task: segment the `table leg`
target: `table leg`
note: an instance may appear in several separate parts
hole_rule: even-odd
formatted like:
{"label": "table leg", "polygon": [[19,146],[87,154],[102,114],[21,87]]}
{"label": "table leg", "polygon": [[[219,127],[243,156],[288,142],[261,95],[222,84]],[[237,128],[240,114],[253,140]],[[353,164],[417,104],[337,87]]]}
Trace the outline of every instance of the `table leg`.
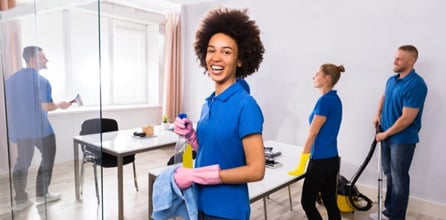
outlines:
{"label": "table leg", "polygon": [[118,161],[118,183],[118,218],[119,220],[123,220],[124,218],[124,211],[123,192],[123,156],[119,156],[117,157]]}
{"label": "table leg", "polygon": [[152,204],[153,188],[154,182],[156,178],[154,175],[150,174],[149,173],[148,182],[148,191],[149,189],[148,196],[149,212],[148,219],[150,220],[152,219],[151,216],[153,212],[153,202]]}
{"label": "table leg", "polygon": [[77,200],[80,200],[80,196],[79,183],[80,185],[79,176],[79,159],[78,144],[76,140],[73,140],[74,158],[74,169],[75,187],[75,195]]}
{"label": "table leg", "polygon": [[290,209],[292,212],[293,209],[292,204],[291,189],[290,185],[288,185],[288,191],[289,197]]}
{"label": "table leg", "polygon": [[265,220],[267,220],[267,210],[266,203],[266,199],[267,198],[263,197],[264,212],[264,214]]}

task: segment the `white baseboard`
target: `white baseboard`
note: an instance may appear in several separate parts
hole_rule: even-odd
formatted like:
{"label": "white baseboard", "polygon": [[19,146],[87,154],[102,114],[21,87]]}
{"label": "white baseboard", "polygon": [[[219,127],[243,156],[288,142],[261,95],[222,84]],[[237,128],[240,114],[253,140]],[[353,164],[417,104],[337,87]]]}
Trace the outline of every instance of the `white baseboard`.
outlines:
{"label": "white baseboard", "polygon": [[[411,196],[410,196],[409,200],[408,211],[409,212],[413,211],[414,212],[441,219],[445,218],[446,214],[446,204],[442,204],[437,202],[427,200]],[[357,187],[360,192],[368,197],[375,203],[377,202],[378,198],[378,190],[376,186],[362,185],[357,184]],[[385,190],[383,187],[383,193],[382,198],[385,199]]]}

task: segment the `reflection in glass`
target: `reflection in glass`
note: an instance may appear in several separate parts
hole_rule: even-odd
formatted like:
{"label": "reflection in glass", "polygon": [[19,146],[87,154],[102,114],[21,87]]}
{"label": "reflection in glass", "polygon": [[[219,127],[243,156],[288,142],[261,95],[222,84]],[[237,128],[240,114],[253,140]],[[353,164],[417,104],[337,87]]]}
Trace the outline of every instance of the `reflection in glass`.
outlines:
{"label": "reflection in glass", "polygon": [[[17,2],[17,7],[2,11],[0,18],[0,98],[0,207],[0,219],[106,219],[115,218],[117,212],[102,213],[104,209],[115,209],[116,201],[103,200],[98,206],[95,194],[93,171],[89,169],[85,171],[84,193],[80,200],[76,200],[74,189],[73,160],[73,136],[78,135],[83,121],[89,118],[102,118],[102,106],[131,105],[145,105],[156,106],[160,105],[163,77],[161,64],[164,53],[164,31],[166,19],[164,14],[127,5],[125,0],[118,4],[111,1],[95,1],[71,0],[49,1],[23,0]],[[38,66],[29,67],[23,56],[23,49],[31,45],[39,46],[42,50],[37,50],[37,56],[32,56]],[[104,198],[104,189],[102,170],[98,170],[100,198]],[[84,106],[74,103],[68,104],[79,94],[82,98]],[[62,198],[58,195],[50,192],[62,192]],[[57,102],[57,109],[50,103]],[[113,191],[117,187],[110,187]],[[24,204],[18,208],[17,204]]]}

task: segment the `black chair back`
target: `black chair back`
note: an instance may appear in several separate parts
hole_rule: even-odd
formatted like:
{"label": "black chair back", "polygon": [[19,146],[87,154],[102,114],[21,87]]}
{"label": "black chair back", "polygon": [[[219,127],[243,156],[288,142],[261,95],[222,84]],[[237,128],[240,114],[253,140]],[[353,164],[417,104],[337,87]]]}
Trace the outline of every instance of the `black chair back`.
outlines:
{"label": "black chair back", "polygon": [[118,129],[118,124],[116,120],[115,119],[103,118],[95,118],[93,119],[89,119],[83,122],[81,126],[81,127],[80,135],[85,135],[98,133],[102,132],[117,131]]}
{"label": "black chair back", "polygon": [[[105,118],[94,118],[86,120],[82,123],[81,128],[80,135],[85,135],[98,133],[103,132],[118,131],[118,124],[115,119]],[[96,163],[104,167],[117,167],[117,158],[114,156],[104,152],[101,153],[98,149],[86,149],[96,155],[97,158]],[[132,162],[136,159],[134,153],[133,155],[125,156],[123,159],[123,164],[127,164]]]}

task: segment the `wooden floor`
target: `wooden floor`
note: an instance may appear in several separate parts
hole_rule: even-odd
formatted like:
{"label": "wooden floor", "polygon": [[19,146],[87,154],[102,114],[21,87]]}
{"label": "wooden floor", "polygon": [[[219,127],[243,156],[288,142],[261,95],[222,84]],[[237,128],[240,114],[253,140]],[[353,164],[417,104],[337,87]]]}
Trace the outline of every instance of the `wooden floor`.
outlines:
{"label": "wooden floor", "polygon": [[[0,220],[35,220],[39,219],[44,220],[93,220],[98,219],[112,220],[117,219],[117,193],[116,168],[111,168],[103,169],[103,178],[101,194],[102,199],[101,204],[98,205],[95,195],[94,180],[91,166],[86,166],[86,176],[84,186],[84,193],[81,201],[75,200],[74,183],[74,176],[73,161],[56,164],[54,169],[53,178],[50,191],[59,192],[64,195],[60,201],[49,203],[45,205],[34,205],[29,209],[14,213],[10,212],[10,198],[9,181],[8,177],[0,178],[1,187],[0,192]],[[124,199],[125,219],[138,220],[148,219],[148,175],[147,177],[148,170],[165,165],[174,149],[167,148],[136,155],[139,190],[137,193],[132,180],[132,173],[131,164],[124,167]],[[269,220],[277,220],[306,219],[305,215],[300,204],[300,198],[301,182],[291,185],[292,199],[292,211],[290,208],[288,197],[288,190],[285,188],[269,196],[267,200],[267,215]],[[251,219],[260,220],[265,219],[264,215],[263,202],[260,200],[251,205]],[[353,213],[347,213],[341,215],[343,220],[367,220],[369,213],[375,211],[376,205],[368,212],[363,212],[357,211]],[[34,198],[35,176],[35,172],[29,172],[27,192],[32,200]],[[407,220],[438,220],[433,218],[415,213],[409,212]],[[327,219],[324,207],[319,205],[320,213]]]}

